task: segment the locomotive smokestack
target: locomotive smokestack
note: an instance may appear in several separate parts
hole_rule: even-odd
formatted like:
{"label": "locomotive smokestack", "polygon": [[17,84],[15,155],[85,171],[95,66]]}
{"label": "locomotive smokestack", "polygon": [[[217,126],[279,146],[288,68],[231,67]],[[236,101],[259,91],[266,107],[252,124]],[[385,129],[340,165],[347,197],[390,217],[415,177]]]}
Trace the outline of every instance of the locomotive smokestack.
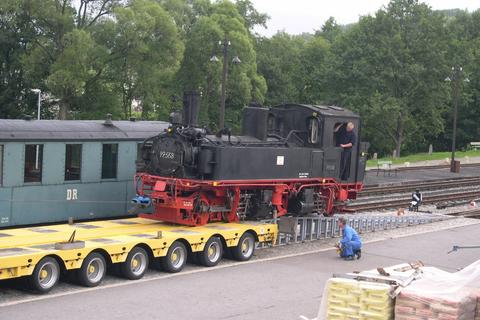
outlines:
{"label": "locomotive smokestack", "polygon": [[185,91],[183,97],[183,122],[184,126],[192,126],[194,127],[198,125],[199,105],[199,100],[200,94],[195,91]]}

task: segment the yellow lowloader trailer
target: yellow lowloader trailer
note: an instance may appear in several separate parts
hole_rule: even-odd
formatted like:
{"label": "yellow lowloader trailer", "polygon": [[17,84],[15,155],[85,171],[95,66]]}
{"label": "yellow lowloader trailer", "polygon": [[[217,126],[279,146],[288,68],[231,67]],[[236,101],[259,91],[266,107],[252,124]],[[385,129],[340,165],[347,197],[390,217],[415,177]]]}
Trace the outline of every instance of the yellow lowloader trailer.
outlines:
{"label": "yellow lowloader trailer", "polygon": [[202,265],[211,266],[218,264],[225,252],[235,260],[244,261],[250,259],[254,253],[256,242],[275,244],[278,230],[276,224],[251,222],[235,223],[215,223],[194,227],[171,225],[143,218],[130,219],[101,221],[14,229],[0,230],[0,280],[24,277],[28,277],[28,282],[32,289],[42,293],[50,291],[58,282],[62,272],[70,272],[81,285],[92,287],[100,284],[104,277],[108,268],[116,266],[123,277],[134,280],[143,277],[150,263],[168,272],[178,272],[182,270],[190,254]]}

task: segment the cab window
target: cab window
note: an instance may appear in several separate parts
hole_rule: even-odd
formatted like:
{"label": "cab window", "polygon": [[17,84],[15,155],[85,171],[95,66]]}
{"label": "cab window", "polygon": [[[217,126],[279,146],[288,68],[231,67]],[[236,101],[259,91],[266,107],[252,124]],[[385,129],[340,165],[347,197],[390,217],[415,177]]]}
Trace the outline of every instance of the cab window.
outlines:
{"label": "cab window", "polygon": [[347,122],[336,122],[334,126],[333,143],[334,146],[339,147],[342,142],[341,141],[346,132]]}
{"label": "cab window", "polygon": [[317,118],[311,117],[313,118],[309,118],[308,123],[308,141],[310,144],[314,144],[318,143],[319,139],[319,122]]}

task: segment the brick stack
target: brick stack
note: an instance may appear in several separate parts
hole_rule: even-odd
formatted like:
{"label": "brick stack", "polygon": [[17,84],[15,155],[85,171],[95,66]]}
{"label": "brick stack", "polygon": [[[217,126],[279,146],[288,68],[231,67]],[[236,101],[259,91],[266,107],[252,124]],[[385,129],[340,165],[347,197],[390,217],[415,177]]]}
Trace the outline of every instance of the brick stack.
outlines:
{"label": "brick stack", "polygon": [[355,280],[338,278],[332,278],[327,283],[326,294],[327,292],[327,311],[326,309],[327,320],[353,319],[364,320],[386,320],[393,319],[393,301],[388,295],[391,289],[390,285],[361,282]]}
{"label": "brick stack", "polygon": [[395,320],[428,320],[432,319],[445,320],[468,320],[474,319],[477,302],[475,298],[467,290],[464,294],[460,292],[454,295],[439,295],[435,293],[407,289],[401,292],[396,299],[395,310]]}
{"label": "brick stack", "polygon": [[476,309],[475,316],[474,320],[480,320],[480,289],[475,292],[476,304]]}

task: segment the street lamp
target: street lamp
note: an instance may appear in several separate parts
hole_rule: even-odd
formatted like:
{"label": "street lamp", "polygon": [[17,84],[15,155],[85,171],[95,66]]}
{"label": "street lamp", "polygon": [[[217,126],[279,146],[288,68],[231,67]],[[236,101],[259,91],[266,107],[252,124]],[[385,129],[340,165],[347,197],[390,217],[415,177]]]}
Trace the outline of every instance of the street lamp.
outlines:
{"label": "street lamp", "polygon": [[[31,91],[38,94],[37,111],[37,119],[40,120],[41,101],[41,90],[39,89],[31,89]],[[35,169],[38,170],[39,166],[39,146],[37,143],[36,150],[36,156]]]}
{"label": "street lamp", "polygon": [[41,90],[39,89],[31,89],[31,91],[38,94],[37,111],[37,119],[40,120],[41,97]]}
{"label": "street lamp", "polygon": [[[219,128],[220,130],[224,128],[225,111],[226,89],[226,85],[228,70],[228,60],[227,62],[228,54],[228,48],[232,43],[225,37],[223,41],[219,41],[218,45],[222,46],[223,56],[223,70],[222,74],[221,95],[221,100],[219,112]],[[210,61],[215,63],[220,61],[216,55],[213,55],[210,59]],[[232,59],[232,63],[237,64],[241,63],[241,60],[236,56]]]}
{"label": "street lamp", "polygon": [[455,156],[456,142],[457,120],[458,107],[460,96],[460,86],[461,82],[469,82],[469,78],[464,78],[464,74],[463,69],[460,65],[452,67],[450,76],[444,79],[447,82],[451,82],[453,87],[454,103],[453,125],[452,140],[452,149],[451,164],[450,171],[455,173]]}

